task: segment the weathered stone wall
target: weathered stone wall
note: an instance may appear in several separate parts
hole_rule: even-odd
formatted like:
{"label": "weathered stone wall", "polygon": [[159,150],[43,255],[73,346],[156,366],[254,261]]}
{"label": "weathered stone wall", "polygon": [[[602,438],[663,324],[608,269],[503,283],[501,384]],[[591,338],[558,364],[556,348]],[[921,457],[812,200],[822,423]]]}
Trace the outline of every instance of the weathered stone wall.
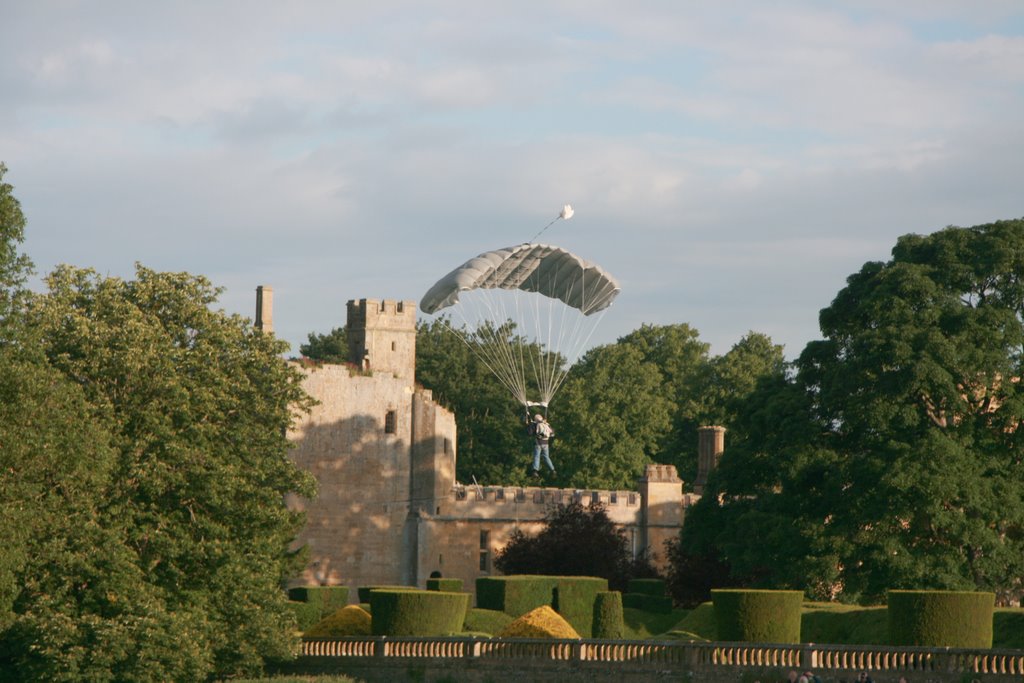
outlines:
{"label": "weathered stone wall", "polygon": [[[410,450],[414,442],[412,412],[413,390],[408,380],[379,375],[360,376],[345,366],[327,365],[306,371],[305,389],[320,402],[296,424],[290,436],[296,446],[290,455],[298,466],[312,473],[318,482],[318,496],[312,501],[292,497],[289,504],[307,514],[307,523],[296,542],[310,547],[310,564],[298,579],[302,584],[343,583],[354,587],[371,583],[403,583],[412,578],[403,535],[409,511],[410,493]],[[394,434],[385,430],[388,412],[394,416]],[[454,440],[454,428],[446,437]]]}

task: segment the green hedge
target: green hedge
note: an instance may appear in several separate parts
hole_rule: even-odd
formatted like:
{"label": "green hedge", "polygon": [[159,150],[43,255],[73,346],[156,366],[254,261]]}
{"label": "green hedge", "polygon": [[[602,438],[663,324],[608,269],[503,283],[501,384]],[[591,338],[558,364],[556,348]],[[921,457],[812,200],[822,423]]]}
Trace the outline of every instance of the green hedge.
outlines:
{"label": "green hedge", "polygon": [[803,595],[801,591],[754,590],[733,589],[711,590],[717,629],[717,639],[721,641],[775,643],[799,643]]}
{"label": "green hedge", "polygon": [[616,591],[601,591],[596,594],[593,609],[593,638],[620,639],[624,637],[624,624],[622,594]]}
{"label": "green hedge", "polygon": [[465,620],[464,628],[465,632],[470,632],[481,633],[492,636],[499,632],[512,622],[513,618],[503,612],[476,608],[473,608],[468,610]]}
{"label": "green hedge", "polygon": [[594,600],[597,593],[608,589],[607,579],[591,577],[524,575],[481,577],[476,580],[477,607],[504,612],[513,617],[518,617],[540,606],[551,606],[585,638],[592,633]]}
{"label": "green hedge", "polygon": [[330,615],[348,604],[349,590],[348,586],[304,586],[288,589],[288,597],[290,601],[305,603],[310,606],[309,609],[315,612],[317,616],[313,624]]}
{"label": "green hedge", "polygon": [[359,603],[370,603],[370,591],[381,589],[396,591],[414,591],[419,590],[418,588],[409,586],[391,585],[370,585],[357,588]]}
{"label": "green hedge", "polygon": [[500,577],[480,577],[476,579],[476,599],[478,608],[500,611],[516,618],[542,605],[552,606],[554,602],[554,591],[558,583],[558,578],[549,576],[515,575]]}
{"label": "green hedge", "polygon": [[554,609],[583,637],[589,637],[593,632],[593,624],[595,600],[598,593],[608,591],[608,583],[607,579],[595,577],[557,577]]}
{"label": "green hedge", "polygon": [[994,594],[985,592],[919,591],[892,590],[888,594],[888,616],[890,645],[977,648],[992,648],[993,637]]}
{"label": "green hedge", "polygon": [[630,579],[628,582],[627,594],[640,594],[654,596],[666,596],[666,588],[664,580],[649,578],[647,579]]}
{"label": "green hedge", "polygon": [[673,608],[673,601],[671,597],[665,596],[660,596],[631,592],[623,595],[622,600],[624,607],[646,611],[661,614],[667,614],[672,612]]}
{"label": "green hedge", "polygon": [[463,592],[463,580],[454,578],[428,578],[426,582],[426,589],[431,591],[454,592]]}
{"label": "green hedge", "polygon": [[442,636],[462,633],[468,607],[469,593],[375,589],[370,593],[370,601],[372,608],[372,630],[374,635],[399,636]]}
{"label": "green hedge", "polygon": [[287,604],[288,608],[292,611],[295,617],[298,629],[303,632],[322,620],[320,605],[312,603],[288,600]]}

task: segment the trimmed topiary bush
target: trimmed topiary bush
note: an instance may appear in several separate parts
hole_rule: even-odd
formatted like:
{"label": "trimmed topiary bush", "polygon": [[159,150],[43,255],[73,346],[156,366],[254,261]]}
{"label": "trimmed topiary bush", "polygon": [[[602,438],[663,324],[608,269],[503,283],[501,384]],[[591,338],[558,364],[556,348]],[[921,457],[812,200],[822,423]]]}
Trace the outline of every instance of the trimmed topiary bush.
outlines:
{"label": "trimmed topiary bush", "polygon": [[570,624],[550,607],[546,605],[536,608],[514,620],[497,635],[500,637],[572,639],[580,638],[579,634],[574,630]]}
{"label": "trimmed topiary bush", "polygon": [[349,590],[348,586],[302,586],[288,589],[288,600],[309,604],[316,612],[315,622],[326,617],[348,604]]}
{"label": "trimmed topiary bush", "polygon": [[426,582],[426,590],[448,592],[463,592],[463,580],[455,578],[428,578]]}
{"label": "trimmed topiary bush", "polygon": [[894,590],[888,592],[888,616],[890,645],[975,648],[991,648],[993,639],[994,594],[985,592],[933,591],[916,591]]}
{"label": "trimmed topiary bush", "polygon": [[554,602],[554,591],[558,583],[558,577],[526,575],[497,577],[481,577],[476,580],[477,607],[504,612],[513,617],[518,617],[542,605],[551,606]]}
{"label": "trimmed topiary bush", "polygon": [[294,614],[299,631],[305,632],[309,628],[322,619],[320,606],[317,604],[289,600],[287,603],[288,607]]}
{"label": "trimmed topiary bush", "polygon": [[803,595],[802,591],[728,589],[711,590],[717,629],[717,639],[721,641],[777,643],[799,643]]}
{"label": "trimmed topiary bush", "polygon": [[469,593],[377,589],[370,592],[370,602],[372,609],[372,635],[405,636],[441,636],[461,633],[468,608]]}
{"label": "trimmed topiary bush", "polygon": [[593,609],[593,637],[605,639],[622,639],[624,634],[624,626],[622,594],[616,591],[603,591],[596,594]]}
{"label": "trimmed topiary bush", "polygon": [[607,579],[595,577],[557,577],[556,581],[554,609],[564,618],[568,621],[579,634],[585,634],[588,638],[593,632],[594,607],[597,594],[608,590],[608,583]]}
{"label": "trimmed topiary bush", "polygon": [[313,626],[308,630],[304,632],[304,636],[319,637],[369,636],[372,632],[372,620],[370,614],[356,605],[351,605],[342,608]]}
{"label": "trimmed topiary bush", "polygon": [[363,586],[358,588],[357,591],[359,603],[371,603],[370,596],[371,591],[381,589],[395,591],[414,591],[421,590],[416,587],[410,586],[388,585],[372,585],[370,586]]}
{"label": "trimmed topiary bush", "polygon": [[512,622],[513,618],[503,612],[492,610],[473,608],[468,610],[464,625],[464,632],[469,633],[480,633],[492,636],[498,633]]}
{"label": "trimmed topiary bush", "polygon": [[666,590],[665,581],[661,579],[651,578],[646,578],[642,579],[629,579],[627,586],[627,593],[632,594],[639,594],[662,597],[666,595]]}

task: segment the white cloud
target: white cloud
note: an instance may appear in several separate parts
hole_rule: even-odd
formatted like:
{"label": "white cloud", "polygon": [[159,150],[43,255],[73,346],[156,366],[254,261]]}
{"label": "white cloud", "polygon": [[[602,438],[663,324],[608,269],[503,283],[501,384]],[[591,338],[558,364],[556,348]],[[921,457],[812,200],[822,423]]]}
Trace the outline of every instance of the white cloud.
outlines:
{"label": "white cloud", "polygon": [[[252,291],[258,283],[276,287],[278,330],[293,343],[342,323],[344,299],[365,296],[415,298],[439,274],[479,251],[528,239],[569,202],[578,214],[544,236],[612,268],[629,287],[602,327],[612,339],[640,322],[692,322],[723,351],[751,327],[771,332],[795,355],[814,332],[817,312],[865,259],[886,257],[898,234],[1019,215],[1024,142],[1020,129],[1024,50],[1019,3],[759,3],[718,4],[695,11],[671,1],[637,6],[567,1],[511,6],[457,3],[178,3],[18,4],[0,25],[0,149],[30,219],[27,249],[43,270],[62,260],[128,276],[136,259],[154,267],[205,273],[229,286],[225,304],[250,315]],[[931,20],[944,22],[931,38]]]}

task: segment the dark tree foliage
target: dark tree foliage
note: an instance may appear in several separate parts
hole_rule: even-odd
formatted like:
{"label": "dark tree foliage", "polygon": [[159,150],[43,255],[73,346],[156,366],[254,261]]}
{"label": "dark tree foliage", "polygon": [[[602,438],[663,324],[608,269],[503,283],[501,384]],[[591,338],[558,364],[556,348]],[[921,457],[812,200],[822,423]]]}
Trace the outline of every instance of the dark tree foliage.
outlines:
{"label": "dark tree foliage", "polygon": [[688,515],[682,540],[691,554],[715,551],[730,567],[733,578],[755,585],[804,589],[814,597],[877,601],[889,588],[993,589],[1004,600],[1020,595],[1024,573],[1024,435],[1024,366],[1024,220],[1010,220],[968,228],[948,228],[928,236],[908,235],[899,239],[888,262],[867,262],[819,317],[824,339],[809,343],[794,365],[792,377],[762,383],[738,413],[741,438],[732,440],[701,504]]}
{"label": "dark tree foliage", "polygon": [[658,575],[644,556],[633,559],[624,532],[615,525],[608,516],[604,504],[595,502],[585,508],[577,501],[569,504],[552,507],[545,517],[543,530],[535,536],[530,536],[519,530],[514,531],[509,542],[496,556],[494,566],[505,575],[526,574],[564,576],[590,576],[606,578],[613,589],[624,590],[629,578],[650,578]]}
{"label": "dark tree foliage", "polygon": [[341,364],[349,362],[349,353],[346,328],[338,327],[325,334],[309,333],[308,338],[308,343],[300,345],[300,352],[304,357],[322,362]]}

